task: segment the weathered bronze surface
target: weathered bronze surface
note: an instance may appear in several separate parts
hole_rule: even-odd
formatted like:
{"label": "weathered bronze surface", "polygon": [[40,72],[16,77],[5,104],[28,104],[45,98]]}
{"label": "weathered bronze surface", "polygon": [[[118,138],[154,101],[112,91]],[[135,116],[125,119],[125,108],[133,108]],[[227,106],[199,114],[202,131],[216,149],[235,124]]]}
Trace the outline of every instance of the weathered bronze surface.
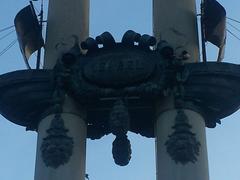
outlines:
{"label": "weathered bronze surface", "polygon": [[72,156],[74,143],[73,138],[68,136],[67,134],[68,130],[64,127],[64,122],[60,114],[56,114],[54,118],[51,123],[50,127],[47,131],[47,135],[43,140],[42,144],[41,145],[41,153],[43,161],[45,164],[47,166],[55,169],[62,165],[66,164],[69,160],[71,156]]}
{"label": "weathered bronze surface", "polygon": [[[152,46],[156,44],[155,38],[148,35],[141,35],[132,31],[126,31],[121,43],[116,43],[110,33],[106,32],[94,39],[89,38],[81,44],[83,49],[87,50],[87,54],[81,54],[80,49],[77,44],[67,53],[61,57],[53,70],[25,70],[8,73],[0,76],[0,113],[9,120],[17,124],[24,126],[29,130],[37,130],[38,124],[42,118],[50,114],[55,114],[55,118],[47,131],[48,136],[44,140],[41,148],[43,159],[46,165],[55,168],[67,163],[72,154],[73,139],[67,135],[68,131],[61,120],[62,107],[66,94],[76,100],[87,113],[86,123],[87,127],[87,138],[98,139],[107,134],[112,133],[116,135],[112,151],[115,163],[122,166],[127,165],[131,158],[131,146],[127,136],[128,130],[149,137],[154,137],[154,127],[156,112],[156,102],[161,106],[162,100],[169,96],[174,96],[176,109],[189,109],[199,112],[204,118],[207,127],[214,128],[220,120],[238,110],[240,106],[240,66],[227,63],[216,63],[212,62],[204,63],[184,64],[184,60],[190,57],[187,52],[183,51],[181,56],[176,57],[174,51],[168,43],[164,41],[159,42],[154,51]],[[200,145],[186,120],[180,111],[177,116],[173,134],[170,135],[166,145],[167,151],[175,162],[185,164],[189,162],[195,162],[199,153]]]}
{"label": "weathered bronze surface", "polygon": [[[121,43],[116,43],[109,33],[104,33],[95,39],[89,38],[82,44],[83,48],[87,50],[87,54],[84,55],[80,53],[79,48],[74,49],[60,58],[56,67],[52,70],[22,70],[0,75],[0,113],[9,120],[15,123],[26,127],[30,130],[37,130],[38,124],[41,119],[48,114],[54,114],[56,111],[56,99],[54,96],[57,84],[61,84],[61,93],[69,95],[85,108],[87,115],[86,121],[88,129],[87,137],[93,139],[97,139],[113,131],[110,126],[108,117],[116,101],[120,99],[123,99],[129,115],[129,125],[128,130],[142,135],[148,137],[154,137],[154,126],[156,110],[156,102],[161,103],[165,96],[167,96],[169,91],[175,98],[175,106],[184,109],[191,109],[202,114],[208,127],[213,129],[220,120],[238,110],[240,106],[240,69],[239,65],[227,63],[217,63],[213,62],[185,64],[182,63],[186,57],[175,57],[174,52],[166,42],[160,42],[154,51],[152,47],[155,43],[154,38],[147,35],[142,36],[132,31],[128,31],[124,36]],[[98,46],[102,43],[102,47]]]}
{"label": "weathered bronze surface", "polygon": [[[144,81],[149,78],[154,71],[155,65],[154,60],[150,59],[147,53],[140,53],[136,48],[130,51],[125,48],[119,48],[114,50],[108,53],[107,52],[103,54],[101,53],[98,55],[88,63],[86,65],[83,69],[83,76],[89,81],[97,85],[110,88],[121,88]],[[145,58],[149,58],[148,62]],[[118,58],[113,57],[117,56]]]}
{"label": "weathered bronze surface", "polygon": [[115,163],[121,166],[124,166],[128,164],[131,158],[131,146],[130,142],[127,137],[127,133],[130,129],[130,119],[127,107],[126,106],[123,101],[123,100],[120,99],[115,102],[112,109],[110,113],[109,124],[109,128],[110,132],[116,136],[115,141],[114,139],[113,145],[112,152]]}

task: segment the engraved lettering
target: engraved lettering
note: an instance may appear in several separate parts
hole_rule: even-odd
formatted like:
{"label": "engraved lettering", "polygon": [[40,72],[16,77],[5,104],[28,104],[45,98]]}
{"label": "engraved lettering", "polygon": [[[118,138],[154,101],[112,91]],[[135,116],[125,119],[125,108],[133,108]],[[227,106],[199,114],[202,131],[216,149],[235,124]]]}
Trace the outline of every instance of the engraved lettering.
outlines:
{"label": "engraved lettering", "polygon": [[100,58],[97,58],[90,62],[84,68],[84,74],[86,78],[99,85],[102,85],[106,87],[124,87],[132,84],[133,83],[142,82],[143,80],[148,78],[153,71],[154,69],[155,64],[150,62],[149,62],[142,57],[127,56],[124,54],[118,58],[114,58],[111,56],[104,56]]}

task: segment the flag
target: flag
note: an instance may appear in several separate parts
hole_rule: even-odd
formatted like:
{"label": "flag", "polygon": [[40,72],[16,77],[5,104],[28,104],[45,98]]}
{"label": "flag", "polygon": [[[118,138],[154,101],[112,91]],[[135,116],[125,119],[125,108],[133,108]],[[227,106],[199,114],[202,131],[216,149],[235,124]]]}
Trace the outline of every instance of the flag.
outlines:
{"label": "flag", "polygon": [[219,3],[215,0],[205,0],[203,1],[202,14],[202,28],[204,40],[205,42],[208,41],[220,48],[219,49],[218,57],[217,61],[220,62],[224,57],[226,38],[226,12],[224,7]]}
{"label": "flag", "polygon": [[205,0],[204,5],[203,20],[204,24],[205,40],[210,42],[218,47],[220,47],[225,43],[226,33],[226,12],[223,6],[215,0]]}
{"label": "flag", "polygon": [[33,7],[32,5],[29,5],[19,11],[14,20],[15,27],[21,52],[22,52],[25,61],[28,67],[30,68],[30,67],[27,61],[32,54],[37,50],[41,48],[44,44],[44,42],[42,36],[41,28],[39,24],[38,20]]}

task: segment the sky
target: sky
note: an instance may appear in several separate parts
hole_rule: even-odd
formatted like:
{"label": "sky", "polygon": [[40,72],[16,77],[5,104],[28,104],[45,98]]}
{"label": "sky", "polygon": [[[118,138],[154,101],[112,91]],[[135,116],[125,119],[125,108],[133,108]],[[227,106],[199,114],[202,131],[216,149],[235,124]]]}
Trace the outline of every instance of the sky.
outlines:
{"label": "sky", "polygon": [[[129,133],[129,138],[132,144],[132,158],[130,164],[125,167],[116,166],[113,161],[111,151],[111,146],[113,139],[112,135],[106,136],[99,140],[91,141],[87,140],[87,161],[86,172],[89,174],[90,180],[103,180],[107,179],[122,180],[131,180],[135,179],[142,180],[156,179],[155,156],[155,146],[154,139],[148,139],[136,134]],[[113,0],[91,0],[90,15],[90,36],[94,37],[105,31],[110,31],[118,41],[126,30],[131,29],[142,34],[152,34],[152,2],[148,0],[123,0],[119,1]],[[24,128],[16,125],[8,121],[0,115],[0,180],[33,180],[35,161],[37,132],[26,132]],[[222,124],[213,129],[207,129],[207,142],[210,180],[240,180],[240,175],[239,171],[240,165],[240,139],[240,110],[232,115],[222,120]],[[19,10],[28,4],[28,0],[1,0],[0,13],[0,29],[13,25],[13,21],[14,17]],[[20,51],[16,43],[9,51],[0,57],[0,74],[20,69],[24,69],[25,67]],[[240,41],[228,34],[225,62],[239,64],[238,54],[240,47]],[[240,2],[236,0],[218,0],[226,9],[228,17],[240,20]],[[14,32],[9,36],[0,41],[0,51],[6,47],[11,42],[17,38]],[[208,54],[209,59],[213,59],[216,55],[216,48],[210,44],[207,44]],[[240,33],[228,25],[228,29],[240,36]],[[240,28],[240,25],[228,20],[228,22]],[[0,38],[6,34],[12,30],[0,33]],[[39,3],[35,2],[36,9],[39,9]],[[197,7],[199,10],[199,1],[197,1]]]}

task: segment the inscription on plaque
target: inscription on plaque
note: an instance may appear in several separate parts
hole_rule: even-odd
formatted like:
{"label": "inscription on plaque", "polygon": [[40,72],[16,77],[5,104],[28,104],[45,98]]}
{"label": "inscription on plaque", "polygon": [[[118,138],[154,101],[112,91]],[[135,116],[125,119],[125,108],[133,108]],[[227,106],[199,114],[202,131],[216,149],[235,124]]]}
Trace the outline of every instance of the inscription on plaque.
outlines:
{"label": "inscription on plaque", "polygon": [[131,54],[115,54],[113,55],[103,55],[93,60],[86,65],[83,72],[83,76],[89,81],[98,85],[113,88],[121,88],[126,86],[133,85],[136,83],[139,83],[147,79],[151,74],[153,72],[155,63],[151,61],[148,61],[142,56]]}

